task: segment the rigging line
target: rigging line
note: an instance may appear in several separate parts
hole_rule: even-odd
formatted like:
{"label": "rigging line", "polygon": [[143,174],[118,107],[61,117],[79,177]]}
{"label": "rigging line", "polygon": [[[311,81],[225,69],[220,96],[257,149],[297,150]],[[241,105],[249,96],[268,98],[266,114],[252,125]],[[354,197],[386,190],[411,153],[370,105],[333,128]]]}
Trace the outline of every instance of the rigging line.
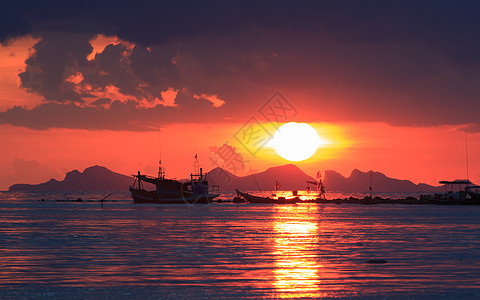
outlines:
{"label": "rigging line", "polygon": [[264,195],[262,190],[261,190],[259,185],[253,173],[251,168],[250,167],[250,172],[256,184],[258,189],[262,194],[263,197]]}
{"label": "rigging line", "polygon": [[159,132],[158,136],[158,140],[159,152],[159,161],[161,161],[162,157],[162,152],[161,145],[162,147],[161,140],[161,129],[159,129],[158,134]]}

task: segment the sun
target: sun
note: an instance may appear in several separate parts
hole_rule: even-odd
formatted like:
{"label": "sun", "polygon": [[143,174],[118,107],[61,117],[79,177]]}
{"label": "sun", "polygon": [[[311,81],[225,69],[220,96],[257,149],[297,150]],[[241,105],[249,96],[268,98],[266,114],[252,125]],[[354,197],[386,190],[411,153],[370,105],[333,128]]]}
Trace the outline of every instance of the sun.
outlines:
{"label": "sun", "polygon": [[287,160],[292,161],[302,161],[311,157],[316,151],[320,143],[320,139],[314,128],[305,123],[290,122],[281,126],[274,135],[272,142],[274,148],[278,155]]}

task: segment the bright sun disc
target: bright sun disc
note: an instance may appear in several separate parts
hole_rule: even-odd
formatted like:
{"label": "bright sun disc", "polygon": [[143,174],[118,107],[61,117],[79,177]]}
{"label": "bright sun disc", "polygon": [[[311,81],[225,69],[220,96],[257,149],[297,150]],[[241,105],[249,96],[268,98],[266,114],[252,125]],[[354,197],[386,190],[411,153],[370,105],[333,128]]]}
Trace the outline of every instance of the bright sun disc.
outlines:
{"label": "bright sun disc", "polygon": [[301,161],[310,158],[316,151],[320,143],[320,139],[317,133],[310,125],[303,123],[290,122],[283,125],[275,132],[273,139],[273,146],[278,155],[287,160],[292,161]]}

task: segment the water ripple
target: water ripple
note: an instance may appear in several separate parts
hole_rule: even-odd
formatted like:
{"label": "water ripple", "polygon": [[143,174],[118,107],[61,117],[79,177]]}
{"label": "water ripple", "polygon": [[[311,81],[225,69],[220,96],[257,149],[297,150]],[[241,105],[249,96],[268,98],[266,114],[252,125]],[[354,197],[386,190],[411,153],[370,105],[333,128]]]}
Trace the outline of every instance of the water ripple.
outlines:
{"label": "water ripple", "polygon": [[[127,201],[106,204],[103,209],[96,203],[61,203],[49,201],[42,203],[4,202],[0,203],[0,284],[4,286],[22,286],[26,292],[30,286],[39,286],[65,290],[71,287],[84,288],[84,296],[89,294],[88,288],[103,290],[113,286],[133,288],[140,286],[153,288],[155,295],[168,298],[172,295],[216,297],[275,297],[288,298],[351,297],[393,295],[429,295],[433,293],[456,293],[460,295],[477,295],[480,289],[477,272],[480,268],[480,225],[478,221],[479,207],[457,207],[390,205],[363,206],[359,205],[322,205],[308,204],[279,206],[271,205],[218,204],[199,206],[134,205]],[[372,259],[386,259],[386,264],[373,264],[366,262]],[[15,294],[12,290],[6,289],[5,293]]]}

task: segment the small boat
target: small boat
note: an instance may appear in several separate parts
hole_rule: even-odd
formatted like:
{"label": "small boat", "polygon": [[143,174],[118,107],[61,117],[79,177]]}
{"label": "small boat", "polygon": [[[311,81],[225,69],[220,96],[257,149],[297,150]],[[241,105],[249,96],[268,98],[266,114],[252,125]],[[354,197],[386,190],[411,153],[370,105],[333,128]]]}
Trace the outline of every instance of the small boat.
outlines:
{"label": "small boat", "polygon": [[[248,203],[272,203],[276,204],[303,203],[323,203],[326,201],[325,194],[325,189],[323,183],[321,179],[320,170],[317,174],[317,181],[306,181],[307,185],[306,190],[307,194],[302,194],[295,190],[291,192],[292,197],[278,196],[281,185],[276,179],[275,184],[275,193],[271,194],[273,198],[267,197],[263,197],[257,196],[242,192],[237,189],[235,189],[237,196],[236,198],[241,198],[245,199]],[[310,194],[310,184],[316,186],[319,193],[317,194]],[[286,193],[280,193],[284,195]]]}
{"label": "small boat", "polygon": [[[207,179],[207,173],[203,174],[198,162],[196,154],[194,165],[195,168],[194,173],[190,174],[190,180],[180,181],[173,179],[169,179],[165,178],[165,173],[160,161],[158,176],[156,177],[140,174],[140,172],[136,175],[132,175],[135,179],[134,183],[129,189],[131,193],[134,203],[149,203],[172,204],[182,204],[187,203],[191,204],[200,203],[209,203],[215,198],[219,196],[219,186],[209,186]],[[154,184],[156,190],[145,190],[144,183]]]}
{"label": "small boat", "polygon": [[480,204],[480,193],[478,193],[478,186],[470,186],[473,184],[468,180],[459,179],[452,181],[440,181],[439,183],[445,186],[445,193],[436,193],[433,195],[420,195],[420,200],[428,203],[437,204]]}
{"label": "small boat", "polygon": [[281,197],[275,198],[263,197],[252,195],[251,194],[242,192],[237,189],[235,189],[236,192],[238,197],[240,197],[244,198],[247,202],[252,203],[271,203],[286,204],[290,203],[294,204],[295,203],[302,202],[302,201],[298,196],[296,197],[289,198]]}

